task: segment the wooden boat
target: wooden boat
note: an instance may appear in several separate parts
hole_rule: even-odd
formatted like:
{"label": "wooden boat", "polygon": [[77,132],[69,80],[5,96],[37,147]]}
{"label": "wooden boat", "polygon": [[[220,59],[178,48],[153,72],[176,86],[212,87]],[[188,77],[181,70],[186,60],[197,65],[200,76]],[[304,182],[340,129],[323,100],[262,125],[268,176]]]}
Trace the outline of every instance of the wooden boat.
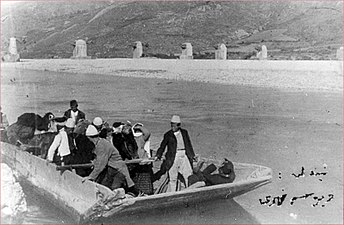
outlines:
{"label": "wooden boat", "polygon": [[[106,187],[90,181],[81,182],[81,177],[69,170],[63,171],[57,170],[57,166],[31,154],[29,152],[23,151],[18,147],[7,143],[1,142],[2,160],[18,173],[19,177],[23,178],[36,188],[36,190],[48,200],[60,208],[67,214],[71,216],[76,223],[96,222],[104,220],[115,222],[119,215],[134,213],[138,212],[144,209],[151,209],[172,206],[184,205],[194,202],[199,202],[223,198],[232,198],[257,188],[270,182],[272,177],[272,170],[267,167],[257,165],[240,163],[233,162],[237,179],[232,183],[211,186],[207,186],[191,189],[188,188],[174,193],[165,193],[139,197],[134,198],[130,198],[119,189],[112,191]],[[206,163],[219,163],[215,160],[205,159]]]}

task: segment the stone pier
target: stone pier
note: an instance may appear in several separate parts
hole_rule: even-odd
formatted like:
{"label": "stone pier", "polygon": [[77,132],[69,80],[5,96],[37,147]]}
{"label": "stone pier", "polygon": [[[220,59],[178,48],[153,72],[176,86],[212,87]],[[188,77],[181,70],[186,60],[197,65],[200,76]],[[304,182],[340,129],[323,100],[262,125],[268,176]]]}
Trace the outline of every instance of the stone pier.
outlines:
{"label": "stone pier", "polygon": [[18,53],[17,49],[16,38],[12,37],[10,40],[8,51],[3,57],[3,61],[8,62],[16,62],[20,61],[20,55]]}
{"label": "stone pier", "polygon": [[218,60],[226,60],[227,58],[227,48],[225,44],[221,44],[217,46],[215,53],[215,59]]}
{"label": "stone pier", "polygon": [[257,58],[260,60],[267,60],[267,47],[264,45],[263,45],[260,52],[257,53]]}
{"label": "stone pier", "polygon": [[191,43],[183,43],[181,47],[182,49],[182,54],[180,55],[180,59],[193,59],[193,52]]}
{"label": "stone pier", "polygon": [[86,41],[85,41],[81,39],[75,41],[75,47],[73,51],[73,56],[70,58],[75,59],[88,59],[92,57],[88,56],[87,55],[87,46]]}
{"label": "stone pier", "polygon": [[143,54],[143,47],[141,42],[140,41],[136,41],[135,43],[134,41],[133,50],[133,58],[141,58]]}
{"label": "stone pier", "polygon": [[337,50],[336,55],[336,59],[339,60],[343,60],[343,47],[341,47]]}

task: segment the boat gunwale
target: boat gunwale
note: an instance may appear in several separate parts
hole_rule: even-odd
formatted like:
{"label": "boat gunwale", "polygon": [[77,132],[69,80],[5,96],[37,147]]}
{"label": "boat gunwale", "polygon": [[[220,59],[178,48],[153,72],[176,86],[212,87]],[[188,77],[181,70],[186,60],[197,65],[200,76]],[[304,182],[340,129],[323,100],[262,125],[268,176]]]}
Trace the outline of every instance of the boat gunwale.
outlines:
{"label": "boat gunwale", "polygon": [[[162,193],[144,196],[136,197],[137,200],[149,199],[154,198],[157,196],[167,197],[171,196],[182,195],[189,193],[192,193],[202,191],[232,187],[243,184],[262,181],[268,181],[272,179],[272,169],[268,167],[256,164],[245,163],[237,162],[233,162],[234,166],[234,167],[239,166],[250,168],[255,167],[264,170],[267,175],[265,175],[255,178],[251,178],[243,179],[239,181],[235,181],[231,183],[220,184],[208,186],[199,187],[190,189],[186,188],[177,192]],[[68,170],[67,170],[63,172],[65,172],[75,174],[78,179],[82,180],[82,177],[77,174],[72,172]],[[28,155],[34,157],[38,160],[45,161],[45,160],[39,157],[33,155],[28,152],[27,153]],[[18,151],[24,152],[26,151],[22,151],[19,147],[9,143],[3,142],[0,143],[5,143],[10,145],[16,147]],[[85,181],[88,182],[94,183],[98,186],[99,185],[105,188],[107,188],[106,187],[100,184],[90,181]],[[217,161],[219,160],[207,158],[203,158],[201,159],[206,159],[210,161]],[[49,164],[52,166],[56,168],[57,168],[57,164]]]}
{"label": "boat gunwale", "polygon": [[[241,180],[236,182],[223,184],[220,184],[208,186],[199,187],[190,189],[185,189],[175,192],[171,192],[156,194],[146,196],[142,196],[135,198],[137,199],[136,201],[140,200],[151,199],[166,197],[182,195],[198,192],[207,191],[218,189],[222,189],[229,188],[245,184],[256,182],[258,183],[266,181],[268,182],[272,179],[272,175],[266,175],[261,177],[255,178],[250,178],[245,180]],[[266,169],[272,171],[270,168],[266,167]]]}
{"label": "boat gunwale", "polygon": [[[248,186],[249,188],[245,191],[243,193],[253,190],[267,183],[271,182],[272,176],[272,169],[268,167],[255,164],[233,162],[234,165],[242,168],[240,169],[251,168],[252,172],[246,176],[246,179],[242,179],[236,182],[195,188],[189,189],[184,189],[180,191],[171,193],[163,193],[144,196],[134,198],[134,203],[133,206],[137,203],[141,203],[144,204],[145,200],[149,202],[156,199],[180,199],[175,203],[171,202],[170,205],[177,204],[180,202],[182,197],[188,198],[190,195],[204,192],[206,193],[212,190],[224,191],[229,188],[229,192],[228,197],[231,193],[231,189],[242,186]],[[39,187],[42,195],[48,197],[51,203],[55,200],[59,201],[58,205],[68,214],[78,221],[87,221],[88,219],[84,213],[90,210],[102,200],[100,199],[88,203],[83,213],[77,210],[74,210],[73,204],[68,204],[66,200],[62,198],[58,200],[54,194],[55,191],[48,190],[43,187]],[[4,142],[0,142],[3,148],[3,143],[15,149],[7,149],[10,150],[15,150],[15,157],[20,151],[24,157],[28,157],[43,162],[46,160],[24,151],[17,146]],[[137,207],[130,207],[131,206],[125,207],[116,213],[109,215],[112,216],[118,213],[139,210]],[[89,181],[85,182],[94,185],[99,186],[105,191],[109,193],[112,192],[109,188],[97,183]],[[71,171],[67,170],[59,174],[62,176],[63,173],[70,173],[75,179],[82,180],[82,177]],[[19,177],[23,177],[26,181],[30,183],[35,187],[38,186],[34,184],[30,177],[27,177],[19,172]],[[2,149],[2,155],[1,162],[5,161],[3,159],[13,160],[10,156],[6,156]],[[261,176],[251,177],[256,171],[262,171]],[[208,158],[204,158],[210,160],[207,162],[214,162],[219,160]],[[225,197],[223,195],[215,194],[215,198]],[[48,165],[52,167],[57,168],[57,165],[53,164]],[[13,163],[23,163],[16,159]],[[124,199],[125,202],[133,199]],[[234,197],[239,194],[235,194],[231,196]],[[82,198],[83,194],[77,198]],[[203,198],[199,198],[200,202]],[[62,172],[57,170],[56,170],[56,172]]]}

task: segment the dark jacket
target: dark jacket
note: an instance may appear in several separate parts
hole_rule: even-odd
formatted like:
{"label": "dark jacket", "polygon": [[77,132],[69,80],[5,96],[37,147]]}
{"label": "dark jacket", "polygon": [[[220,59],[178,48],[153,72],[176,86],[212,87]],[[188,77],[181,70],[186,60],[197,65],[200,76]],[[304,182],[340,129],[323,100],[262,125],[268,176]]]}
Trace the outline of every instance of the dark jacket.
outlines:
{"label": "dark jacket", "polygon": [[[78,110],[78,114],[76,118],[76,123],[81,119],[85,119],[85,113],[81,112],[83,111]],[[67,109],[69,110],[65,111],[64,116],[63,116],[65,120],[65,121],[69,118],[71,118],[71,109]],[[62,121],[57,121],[60,122]]]}
{"label": "dark jacket", "polygon": [[113,139],[112,140],[113,144],[119,152],[123,160],[129,159],[128,160],[139,158],[138,153],[138,147],[136,142],[132,133],[128,134],[119,133],[117,134],[112,134]]}
{"label": "dark jacket", "polygon": [[[162,165],[163,168],[161,168],[164,172],[168,171],[172,166],[174,161],[177,149],[177,140],[172,130],[170,130],[164,134],[164,137],[158,150],[157,151],[157,155],[156,153],[157,158],[161,158],[165,150],[165,149],[167,145],[167,151],[165,155],[166,161],[165,159]],[[186,153],[192,168],[192,162],[195,155],[191,142],[190,138],[188,134],[187,130],[181,128],[180,130],[184,141],[184,144]]]}
{"label": "dark jacket", "polygon": [[204,181],[205,182],[207,186],[221,184],[228,183],[232,183],[235,179],[236,175],[235,174],[233,163],[227,160],[228,161],[225,161],[224,165],[219,168],[217,174],[211,174],[217,169],[215,165],[213,164],[208,165],[202,172],[198,170],[199,171],[194,171],[194,173],[188,177],[189,186],[195,183],[200,181]]}
{"label": "dark jacket", "polygon": [[23,143],[26,144],[27,144],[29,140],[33,138],[34,136],[35,129],[31,127],[19,125],[17,122],[12,124],[7,128],[6,132],[9,143],[16,145],[18,140]]}
{"label": "dark jacket", "polygon": [[40,115],[33,113],[25,113],[18,117],[17,122],[19,125],[27,127],[31,127],[31,128],[39,130],[43,130],[47,131],[49,129],[48,124],[49,126],[49,113],[48,113],[43,117],[40,116]]}
{"label": "dark jacket", "polygon": [[234,170],[233,172],[227,175],[223,174],[218,174],[204,175],[206,182],[206,184],[207,186],[220,184],[231,183],[233,182],[235,178],[235,175]]}

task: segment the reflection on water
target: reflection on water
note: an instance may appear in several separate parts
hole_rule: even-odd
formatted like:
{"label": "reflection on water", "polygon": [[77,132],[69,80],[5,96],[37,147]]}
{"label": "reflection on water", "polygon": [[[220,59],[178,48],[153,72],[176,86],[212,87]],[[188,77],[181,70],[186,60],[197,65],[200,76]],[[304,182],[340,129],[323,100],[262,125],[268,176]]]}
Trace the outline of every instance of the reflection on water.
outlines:
{"label": "reflection on water", "polygon": [[24,220],[23,224],[73,224],[73,221],[64,213],[53,204],[47,201],[43,196],[38,194],[34,191],[34,187],[24,182],[21,182],[21,186],[23,187],[24,192],[26,195],[27,207],[28,205],[28,211]]}
{"label": "reflection on water", "polygon": [[[112,221],[103,220],[95,223],[106,223],[129,224],[166,224],[170,223],[177,224],[229,224],[260,224],[257,220],[232,199],[224,200],[211,201],[203,203],[198,203],[177,207],[151,210],[147,209],[141,212],[137,212],[129,214],[120,214],[117,221]],[[46,200],[41,196],[35,193],[32,186],[26,184],[22,184],[28,205],[28,212],[23,223],[24,224],[72,224],[75,222],[51,203]]]}
{"label": "reflection on water", "polygon": [[[211,201],[186,205],[178,207],[173,207],[161,209],[156,209],[152,210],[148,209],[142,212],[123,215],[119,215],[117,223],[126,224],[136,223],[137,224],[166,224],[170,223],[177,224],[259,224],[259,222],[250,214],[246,211],[237,203],[232,199],[227,200],[223,199],[221,200]],[[105,223],[112,223],[115,221],[102,221]]]}

